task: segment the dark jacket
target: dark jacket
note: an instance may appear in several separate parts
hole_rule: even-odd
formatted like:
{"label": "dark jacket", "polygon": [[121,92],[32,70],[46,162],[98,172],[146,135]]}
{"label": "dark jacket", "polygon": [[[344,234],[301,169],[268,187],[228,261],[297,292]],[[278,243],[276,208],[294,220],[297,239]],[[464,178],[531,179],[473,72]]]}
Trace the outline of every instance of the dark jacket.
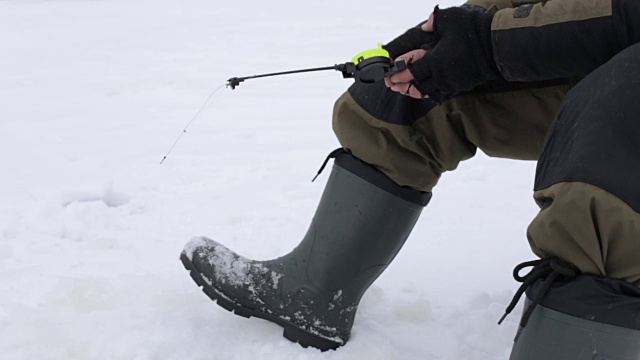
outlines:
{"label": "dark jacket", "polygon": [[560,0],[538,1],[470,0],[468,4],[480,6],[495,13],[492,23],[492,39],[494,59],[503,77],[510,81],[534,81],[563,78],[583,77],[624,49],[640,41],[640,0]]}

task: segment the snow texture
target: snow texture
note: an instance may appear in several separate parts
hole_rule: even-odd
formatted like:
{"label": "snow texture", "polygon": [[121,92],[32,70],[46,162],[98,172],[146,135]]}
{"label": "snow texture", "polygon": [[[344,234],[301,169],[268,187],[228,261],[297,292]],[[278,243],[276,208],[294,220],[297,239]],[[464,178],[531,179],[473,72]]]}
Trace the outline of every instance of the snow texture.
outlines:
{"label": "snow texture", "polygon": [[[269,280],[278,279],[283,275],[278,274],[273,271],[268,275],[266,274],[271,271],[260,263],[252,261],[236,254],[224,246],[205,238],[197,238],[188,243],[185,247],[184,251],[189,259],[193,259],[194,253],[200,247],[205,248],[207,258],[209,262],[216,271],[214,275],[217,281],[236,287],[250,286],[249,290],[254,293],[258,290],[252,287],[256,284],[261,285],[266,284]],[[270,284],[270,287],[277,288],[277,282],[274,284]]]}
{"label": "snow texture", "polygon": [[492,159],[480,154],[442,178],[405,248],[361,300],[350,342],[338,350],[324,353],[286,341],[279,326],[264,321],[237,317],[213,304],[195,285],[178,260],[184,244],[194,236],[205,235],[250,259],[270,259],[291,251],[306,232],[328,174],[309,182],[328,153],[339,146],[330,128],[333,102],[351,83],[333,72],[250,80],[233,90],[221,88],[161,166],[159,162],[212,91],[231,77],[333,64],[349,60],[354,54],[387,41],[427,17],[435,3],[413,0],[399,4],[376,0],[366,2],[275,0],[271,1],[137,0],[2,0],[0,4],[0,289],[0,359],[360,359],[507,360],[519,315],[515,313],[501,326],[495,325],[518,285],[510,278],[513,265],[532,258],[524,231],[537,210],[531,198],[535,163]]}

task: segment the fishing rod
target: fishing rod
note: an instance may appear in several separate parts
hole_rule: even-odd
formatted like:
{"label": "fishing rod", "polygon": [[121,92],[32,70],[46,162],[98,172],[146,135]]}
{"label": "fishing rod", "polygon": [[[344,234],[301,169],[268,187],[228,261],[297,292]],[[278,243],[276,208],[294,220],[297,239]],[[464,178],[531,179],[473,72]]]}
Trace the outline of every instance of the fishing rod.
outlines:
{"label": "fishing rod", "polygon": [[356,81],[368,84],[372,84],[407,68],[407,64],[403,59],[392,63],[389,53],[378,44],[378,48],[364,51],[355,56],[352,61],[331,66],[312,68],[294,70],[264,74],[241,77],[234,77],[229,79],[226,86],[234,89],[246,80],[260,78],[302,73],[333,70],[341,72],[344,78],[354,78]]}
{"label": "fishing rod", "polygon": [[[293,70],[242,77],[233,77],[227,80],[226,87],[233,90],[246,80],[302,73],[334,70],[341,72],[344,78],[352,78],[359,82],[367,84],[372,84],[398,72],[407,69],[407,64],[404,60],[392,61],[388,51],[383,48],[379,43],[377,48],[361,52],[354,57],[351,62],[347,62],[330,66]],[[186,125],[160,163],[163,163],[181,138],[186,133],[188,128],[199,116],[206,107],[213,96],[219,90],[226,85],[221,85],[212,92],[200,109]]]}

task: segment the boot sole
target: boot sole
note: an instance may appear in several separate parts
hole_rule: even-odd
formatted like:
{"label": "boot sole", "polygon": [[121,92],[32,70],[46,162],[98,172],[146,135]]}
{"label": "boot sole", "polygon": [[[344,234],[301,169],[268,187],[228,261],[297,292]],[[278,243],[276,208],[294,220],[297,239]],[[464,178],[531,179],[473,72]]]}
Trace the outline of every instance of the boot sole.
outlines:
{"label": "boot sole", "polygon": [[182,252],[180,259],[186,270],[190,271],[190,276],[206,295],[218,305],[228,311],[240,316],[247,318],[254,317],[266,320],[277,324],[283,327],[283,337],[306,348],[310,346],[318,349],[322,351],[334,350],[343,345],[342,344],[307,332],[279,317],[257,310],[248,308],[239,304],[233,302],[223,294],[223,292],[208,284],[186,255]]}

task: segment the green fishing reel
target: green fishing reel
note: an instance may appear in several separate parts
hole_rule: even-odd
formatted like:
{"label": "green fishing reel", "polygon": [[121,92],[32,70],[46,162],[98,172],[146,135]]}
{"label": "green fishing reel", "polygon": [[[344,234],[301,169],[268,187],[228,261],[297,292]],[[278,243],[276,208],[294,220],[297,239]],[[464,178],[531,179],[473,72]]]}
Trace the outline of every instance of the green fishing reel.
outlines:
{"label": "green fishing reel", "polygon": [[342,72],[344,78],[354,78],[356,81],[367,84],[372,84],[398,72],[407,69],[407,64],[404,60],[400,60],[393,63],[387,50],[384,49],[380,43],[377,48],[365,51],[360,53],[353,58],[351,62],[325,67],[295,70],[242,77],[234,77],[229,79],[226,86],[235,89],[242,82],[249,79],[310,72],[330,70],[336,70]]}
{"label": "green fishing reel", "polygon": [[343,78],[353,78],[357,81],[367,84],[371,84],[384,79],[386,77],[394,74],[407,68],[407,64],[403,59],[392,63],[389,53],[379,43],[378,48],[364,51],[355,56],[352,60],[352,62],[336,65],[343,74]]}

